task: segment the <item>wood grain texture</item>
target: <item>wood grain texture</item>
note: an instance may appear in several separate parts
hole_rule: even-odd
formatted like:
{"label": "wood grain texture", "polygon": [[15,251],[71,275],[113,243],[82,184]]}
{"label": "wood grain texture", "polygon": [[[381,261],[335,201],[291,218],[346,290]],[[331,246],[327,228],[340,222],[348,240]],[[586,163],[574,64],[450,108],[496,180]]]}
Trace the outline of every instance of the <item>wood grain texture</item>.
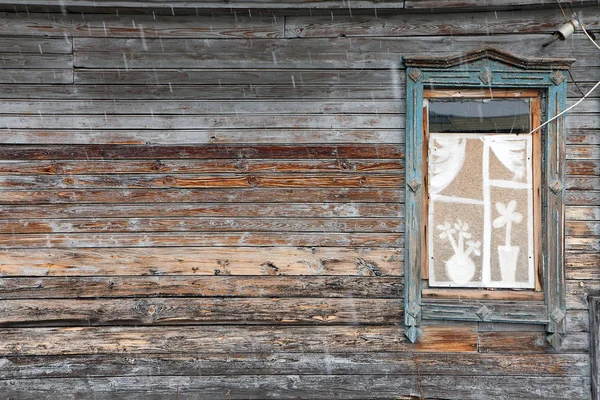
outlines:
{"label": "wood grain texture", "polygon": [[0,327],[81,326],[99,326],[110,325],[115,326],[172,325],[220,325],[224,324],[247,325],[359,325],[375,324],[380,325],[390,325],[399,320],[402,309],[400,299],[311,299],[299,298],[273,299],[205,298],[199,299],[187,298],[183,299],[155,298],[145,299],[101,299],[68,301],[47,299],[42,302],[35,300],[3,300]]}
{"label": "wood grain texture", "polygon": [[173,352],[194,352],[201,348],[211,349],[211,353],[262,352],[268,353],[281,351],[300,352],[355,353],[358,347],[367,352],[410,352],[416,350],[423,352],[477,353],[477,339],[476,324],[455,327],[435,326],[426,327],[420,344],[412,345],[404,336],[403,329],[396,326],[368,326],[350,327],[346,326],[290,327],[271,326],[268,330],[258,326],[181,326],[175,330],[168,327],[84,327],[50,328],[2,328],[3,341],[0,345],[0,355],[30,355],[118,353],[125,354],[138,354],[142,353],[169,354]]}
{"label": "wood grain texture", "polygon": [[79,298],[140,298],[162,296],[167,297],[204,297],[281,298],[297,297],[308,298],[373,298],[400,299],[402,295],[402,281],[400,277],[356,276],[313,276],[309,275],[293,276],[274,275],[246,276],[225,275],[211,276],[187,275],[111,275],[105,276],[17,277],[2,277],[0,284],[0,299],[43,299],[54,298],[58,299]]}
{"label": "wood grain texture", "polygon": [[600,397],[600,387],[598,386],[600,383],[600,297],[594,297],[590,299],[590,351],[591,375],[592,397],[596,400]]}
{"label": "wood grain texture", "polygon": [[422,394],[428,398],[443,398],[480,399],[482,395],[488,398],[535,399],[551,398],[558,399],[589,398],[590,377],[455,377],[451,376],[437,377],[429,375],[424,377],[401,375],[376,375],[372,376],[356,375],[331,376],[327,375],[269,375],[265,376],[248,375],[239,377],[201,377],[197,376],[175,377],[166,376],[154,377],[86,378],[73,379],[15,380],[0,381],[0,389],[10,396],[25,400],[42,400],[51,399],[54,393],[59,392],[68,400],[81,398],[81,393],[93,393],[96,399],[163,399],[167,396],[187,397],[218,398],[227,392],[230,399],[261,399],[269,397],[284,399],[295,399],[309,393],[321,399],[336,399],[340,397],[350,399],[374,399],[385,398],[414,399]]}
{"label": "wood grain texture", "polygon": [[232,353],[225,360],[221,354],[195,353],[154,354],[136,355],[103,354],[72,356],[15,356],[1,358],[3,368],[0,378],[5,379],[30,379],[117,376],[143,376],[160,375],[165,369],[173,376],[210,376],[219,375],[232,376],[241,375],[251,369],[264,375],[308,375],[312,374],[327,375],[407,375],[420,374],[476,376],[553,376],[557,377],[572,376],[588,377],[589,373],[589,356],[585,354],[509,354],[503,355],[468,353],[403,353],[393,352],[334,354],[277,352],[273,353]]}
{"label": "wood grain texture", "polygon": [[[295,248],[281,247],[254,248],[250,247],[162,248],[75,250],[74,236],[70,235],[63,240],[72,241],[62,249],[34,250],[33,246],[27,250],[5,250],[0,253],[0,269],[3,276],[84,276],[123,275],[260,275],[360,275],[364,276],[401,275],[402,267],[402,249],[391,249],[339,247],[328,248],[322,247]],[[194,234],[190,233],[184,237],[171,234],[161,236],[163,240],[175,246],[180,246],[193,239]],[[254,240],[265,242],[285,239],[286,235],[259,233]],[[125,237],[117,241],[117,235],[107,235],[104,247],[110,247],[110,243],[117,246],[126,244]],[[221,240],[221,247],[226,242],[216,234],[204,234],[208,242]],[[149,235],[138,235],[146,244],[140,243],[141,247],[150,247],[152,240]],[[334,238],[334,234],[315,235],[322,240],[319,246]],[[93,241],[93,235],[82,235],[82,240]],[[240,234],[232,234],[233,239]],[[297,235],[295,241],[303,236]],[[46,240],[53,240],[43,235]],[[373,234],[366,237],[373,238]]]}

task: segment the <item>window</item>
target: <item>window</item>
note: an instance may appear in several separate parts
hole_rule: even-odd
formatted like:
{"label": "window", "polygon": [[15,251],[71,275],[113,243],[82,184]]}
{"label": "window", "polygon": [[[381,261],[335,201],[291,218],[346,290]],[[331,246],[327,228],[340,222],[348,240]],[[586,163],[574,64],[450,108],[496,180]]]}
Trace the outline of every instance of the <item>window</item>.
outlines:
{"label": "window", "polygon": [[544,59],[526,59],[492,48],[484,48],[453,58],[407,57],[406,111],[405,298],[406,334],[412,342],[418,340],[422,319],[531,323],[546,324],[549,342],[558,349],[565,324],[565,298],[563,256],[564,226],[564,120],[561,116],[542,129],[535,130],[543,121],[559,114],[566,106],[566,70],[574,60]]}

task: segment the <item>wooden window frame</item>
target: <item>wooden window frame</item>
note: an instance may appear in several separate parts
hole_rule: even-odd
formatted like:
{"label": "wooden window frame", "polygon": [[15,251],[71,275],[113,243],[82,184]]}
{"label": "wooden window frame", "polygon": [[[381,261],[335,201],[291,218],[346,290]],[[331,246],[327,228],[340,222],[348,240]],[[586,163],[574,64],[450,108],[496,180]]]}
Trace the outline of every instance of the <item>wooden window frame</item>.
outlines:
{"label": "wooden window frame", "polygon": [[566,73],[573,59],[534,59],[522,58],[498,49],[487,47],[454,57],[405,57],[406,75],[406,128],[405,229],[404,294],[405,334],[413,343],[418,340],[422,320],[449,320],[544,324],[548,333],[548,340],[553,347],[559,348],[565,328],[566,299],[563,256],[564,250],[565,127],[563,115],[536,132],[539,144],[533,154],[534,175],[539,177],[534,193],[539,199],[534,225],[540,231],[536,249],[539,281],[536,290],[500,290],[424,288],[423,269],[426,258],[422,249],[426,249],[426,166],[425,162],[427,119],[423,105],[427,96],[481,98],[504,97],[530,97],[540,111],[532,116],[532,125],[538,126],[538,121],[551,119],[566,108]]}

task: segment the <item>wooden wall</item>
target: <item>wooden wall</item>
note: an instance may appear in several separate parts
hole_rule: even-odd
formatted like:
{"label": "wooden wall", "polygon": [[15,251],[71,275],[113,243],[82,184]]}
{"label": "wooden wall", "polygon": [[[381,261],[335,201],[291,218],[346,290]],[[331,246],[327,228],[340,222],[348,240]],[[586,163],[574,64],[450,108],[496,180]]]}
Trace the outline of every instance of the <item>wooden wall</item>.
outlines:
{"label": "wooden wall", "polygon": [[[526,56],[576,57],[573,76],[586,92],[600,77],[598,50],[581,34],[542,50],[541,44],[563,19],[558,9],[431,14],[345,10],[323,13],[232,10],[185,15],[3,12],[0,16],[0,327],[0,392],[2,397],[23,400],[61,399],[412,398],[590,399],[589,317],[587,295],[600,295],[600,91],[568,115],[567,247],[568,330],[562,351],[554,352],[546,344],[543,326],[482,323],[426,323],[422,340],[414,346],[404,337],[402,302],[404,83],[401,56],[416,53],[445,54],[490,44]],[[600,16],[595,7],[582,9],[589,29],[599,30]],[[573,85],[569,86],[570,105],[581,95]]]}

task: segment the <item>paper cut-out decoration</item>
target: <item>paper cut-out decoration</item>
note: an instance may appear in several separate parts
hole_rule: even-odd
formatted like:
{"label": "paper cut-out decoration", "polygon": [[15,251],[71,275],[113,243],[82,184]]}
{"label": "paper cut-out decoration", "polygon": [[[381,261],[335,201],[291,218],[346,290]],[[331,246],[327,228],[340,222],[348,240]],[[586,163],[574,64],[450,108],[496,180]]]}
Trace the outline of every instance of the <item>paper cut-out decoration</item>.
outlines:
{"label": "paper cut-out decoration", "polygon": [[502,279],[505,282],[516,282],[516,272],[519,250],[519,246],[511,246],[511,233],[512,223],[521,223],[523,218],[522,214],[516,211],[517,202],[514,200],[510,200],[506,206],[504,203],[498,202],[496,204],[496,208],[500,216],[493,221],[493,227],[497,229],[506,226],[505,244],[497,247],[497,248]]}
{"label": "paper cut-out decoration", "polygon": [[[481,245],[481,241],[466,241],[467,249],[463,248],[465,244],[464,239],[469,239],[473,236],[468,231],[470,225],[458,219],[453,228],[449,222],[445,222],[444,225],[438,225],[437,228],[443,232],[439,236],[443,239],[448,238],[455,254],[450,259],[445,261],[447,274],[455,283],[462,284],[469,282],[475,274],[476,268],[474,263],[471,258],[471,253],[477,256],[481,254],[479,248]],[[458,233],[458,244],[453,235],[453,234]]]}

